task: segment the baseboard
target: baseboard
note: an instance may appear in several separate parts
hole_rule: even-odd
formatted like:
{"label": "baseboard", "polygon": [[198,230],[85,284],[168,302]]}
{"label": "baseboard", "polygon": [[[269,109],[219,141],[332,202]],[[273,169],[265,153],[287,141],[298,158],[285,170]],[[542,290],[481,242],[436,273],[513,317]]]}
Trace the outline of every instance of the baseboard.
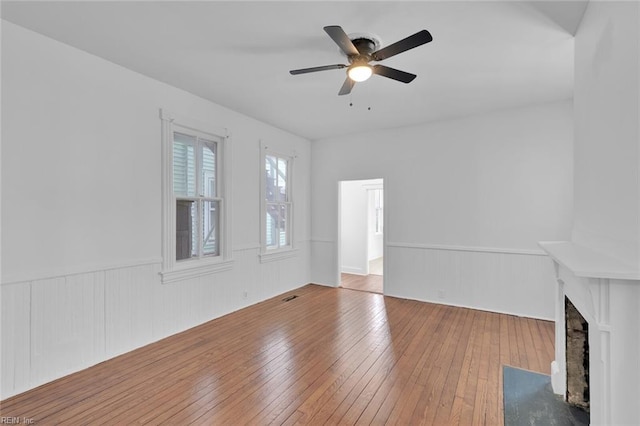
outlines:
{"label": "baseboard", "polygon": [[399,296],[384,292],[384,295],[387,296],[416,301],[436,304],[455,307],[470,309],[493,313],[508,315],[552,322],[556,322],[554,318],[523,314],[516,312],[512,312],[500,310],[496,310],[474,306],[467,305],[448,302],[441,300],[433,300],[427,299],[411,298],[404,296]]}
{"label": "baseboard", "polygon": [[366,271],[363,271],[362,268],[343,266],[341,269],[341,273],[351,274],[356,275],[365,276],[367,275]]}

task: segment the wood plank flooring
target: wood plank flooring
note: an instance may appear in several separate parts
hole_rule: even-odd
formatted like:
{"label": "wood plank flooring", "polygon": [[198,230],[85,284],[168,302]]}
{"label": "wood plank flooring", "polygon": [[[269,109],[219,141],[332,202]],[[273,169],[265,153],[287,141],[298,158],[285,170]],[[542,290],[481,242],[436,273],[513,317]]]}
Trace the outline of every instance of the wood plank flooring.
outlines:
{"label": "wood plank flooring", "polygon": [[341,273],[341,287],[349,289],[377,293],[383,293],[383,276],[370,274],[368,275],[358,275],[345,273]]}
{"label": "wood plank flooring", "polygon": [[[36,424],[100,425],[133,424],[234,424],[422,424],[499,425],[503,423],[502,394],[502,363],[548,374],[553,354],[554,323],[499,314],[393,298],[371,293],[309,285],[223,317],[1,402],[1,415],[32,418]],[[282,300],[293,295],[298,296],[290,301]]]}

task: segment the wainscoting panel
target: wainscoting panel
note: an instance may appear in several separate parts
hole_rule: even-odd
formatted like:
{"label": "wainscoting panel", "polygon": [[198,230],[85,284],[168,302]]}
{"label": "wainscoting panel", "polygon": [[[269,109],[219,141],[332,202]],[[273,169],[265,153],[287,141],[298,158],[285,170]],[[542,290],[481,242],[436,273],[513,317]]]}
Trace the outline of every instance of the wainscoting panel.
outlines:
{"label": "wainscoting panel", "polygon": [[104,358],[104,273],[88,273],[31,282],[31,370],[32,380],[46,381],[92,365]]}
{"label": "wainscoting panel", "polygon": [[30,340],[31,336],[30,319],[30,282],[20,282],[0,287],[1,295],[0,299],[1,303],[0,311],[1,315],[0,331],[2,352],[0,357],[1,365],[0,375],[2,386],[0,390],[2,398],[29,389],[30,374]]}
{"label": "wainscoting panel", "polygon": [[393,296],[473,308],[530,317],[553,320],[554,316],[554,280],[553,269],[548,257],[534,252],[530,252],[465,248],[445,249],[394,244],[387,247],[387,268],[385,272],[385,294]]}
{"label": "wainscoting panel", "polygon": [[259,254],[260,249],[258,245],[252,247],[248,247],[234,251],[234,256],[236,263],[234,270],[238,285],[237,294],[238,301],[242,300],[244,304],[252,304],[258,301],[265,300],[272,291],[266,288],[261,281],[261,274],[262,264],[260,263]]}
{"label": "wainscoting panel", "polygon": [[4,399],[50,381],[242,308],[309,283],[309,241],[299,241],[295,256],[261,264],[258,244],[252,244],[234,251],[234,264],[231,270],[162,285],[159,273],[162,266],[157,261],[142,262],[105,269],[0,285],[2,309],[1,385],[0,399]]}
{"label": "wainscoting panel", "polygon": [[214,294],[220,292],[220,286],[219,282],[228,272],[219,273],[166,284],[159,284],[154,286],[154,294],[156,301],[153,308],[154,323],[154,341],[199,324],[208,315],[212,315],[215,309]]}
{"label": "wainscoting panel", "polygon": [[[261,282],[265,289],[269,289],[270,295],[277,295],[289,290],[286,283],[300,280],[300,272],[306,262],[303,257],[306,255],[306,250],[302,249],[297,252],[293,257],[282,259],[276,262],[267,262],[261,264],[261,270],[259,282]],[[267,298],[265,294],[263,298]]]}
{"label": "wainscoting panel", "polygon": [[154,341],[153,324],[153,310],[155,294],[155,287],[159,286],[160,282],[158,265],[151,264],[127,268],[110,270],[105,272],[105,327],[106,353],[108,358],[118,355]]}

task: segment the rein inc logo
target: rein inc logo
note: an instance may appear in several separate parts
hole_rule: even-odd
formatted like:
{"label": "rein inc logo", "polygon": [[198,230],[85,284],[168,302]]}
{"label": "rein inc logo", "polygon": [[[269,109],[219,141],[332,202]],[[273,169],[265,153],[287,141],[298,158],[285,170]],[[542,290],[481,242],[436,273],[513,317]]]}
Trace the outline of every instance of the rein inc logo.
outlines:
{"label": "rein inc logo", "polygon": [[23,417],[11,417],[3,416],[1,417],[0,418],[0,424],[8,424],[17,425],[21,424],[26,425],[31,425],[35,424],[35,420],[33,418]]}

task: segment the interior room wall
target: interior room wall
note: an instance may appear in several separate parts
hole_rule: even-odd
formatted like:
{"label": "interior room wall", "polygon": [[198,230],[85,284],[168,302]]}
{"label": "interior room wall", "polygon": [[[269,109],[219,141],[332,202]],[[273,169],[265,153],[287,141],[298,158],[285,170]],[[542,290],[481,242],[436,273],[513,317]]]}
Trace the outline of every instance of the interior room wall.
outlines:
{"label": "interior room wall", "polygon": [[336,286],[337,254],[337,206],[339,181],[383,177],[385,184],[385,230],[387,245],[385,249],[385,294],[395,296],[550,319],[554,316],[554,278],[551,264],[536,244],[542,240],[566,240],[570,237],[573,197],[572,102],[567,101],[496,112],[491,114],[372,133],[365,133],[316,141],[312,145],[312,261],[311,270],[313,282]]}
{"label": "interior room wall", "polygon": [[340,212],[341,222],[340,220],[341,264],[341,272],[362,275],[368,274],[368,222],[367,218],[368,210],[368,196],[366,188],[363,185],[365,181],[346,181],[341,183],[340,200],[341,205]]}
{"label": "interior room wall", "polygon": [[640,78],[640,5],[636,2],[590,2],[577,33],[575,41],[575,83],[574,94],[575,116],[575,206],[572,239],[576,242],[634,265],[640,264]]}
{"label": "interior room wall", "polygon": [[[104,60],[4,21],[2,25],[2,278],[1,399],[6,397],[304,284],[309,283],[310,189],[310,142]],[[228,128],[231,132],[232,176],[232,241],[234,264],[232,270],[172,284],[161,284],[159,274],[161,263],[161,108],[198,121]],[[259,256],[259,201],[260,139],[281,150],[296,151],[294,167],[294,232],[298,252],[291,258],[261,264]]]}
{"label": "interior room wall", "polygon": [[[575,205],[572,241],[630,265],[629,270],[638,270],[640,263],[640,4],[636,2],[592,2],[588,6],[575,38],[575,73],[574,106],[575,115],[574,178]],[[586,301],[584,311],[595,311],[589,327],[596,331],[589,334],[592,360],[590,376],[596,384],[592,393],[592,421],[596,424],[635,424],[640,417],[640,407],[637,403],[640,395],[640,282],[636,280],[596,279],[578,278],[561,276],[568,284],[563,291],[573,299],[581,295]]]}

